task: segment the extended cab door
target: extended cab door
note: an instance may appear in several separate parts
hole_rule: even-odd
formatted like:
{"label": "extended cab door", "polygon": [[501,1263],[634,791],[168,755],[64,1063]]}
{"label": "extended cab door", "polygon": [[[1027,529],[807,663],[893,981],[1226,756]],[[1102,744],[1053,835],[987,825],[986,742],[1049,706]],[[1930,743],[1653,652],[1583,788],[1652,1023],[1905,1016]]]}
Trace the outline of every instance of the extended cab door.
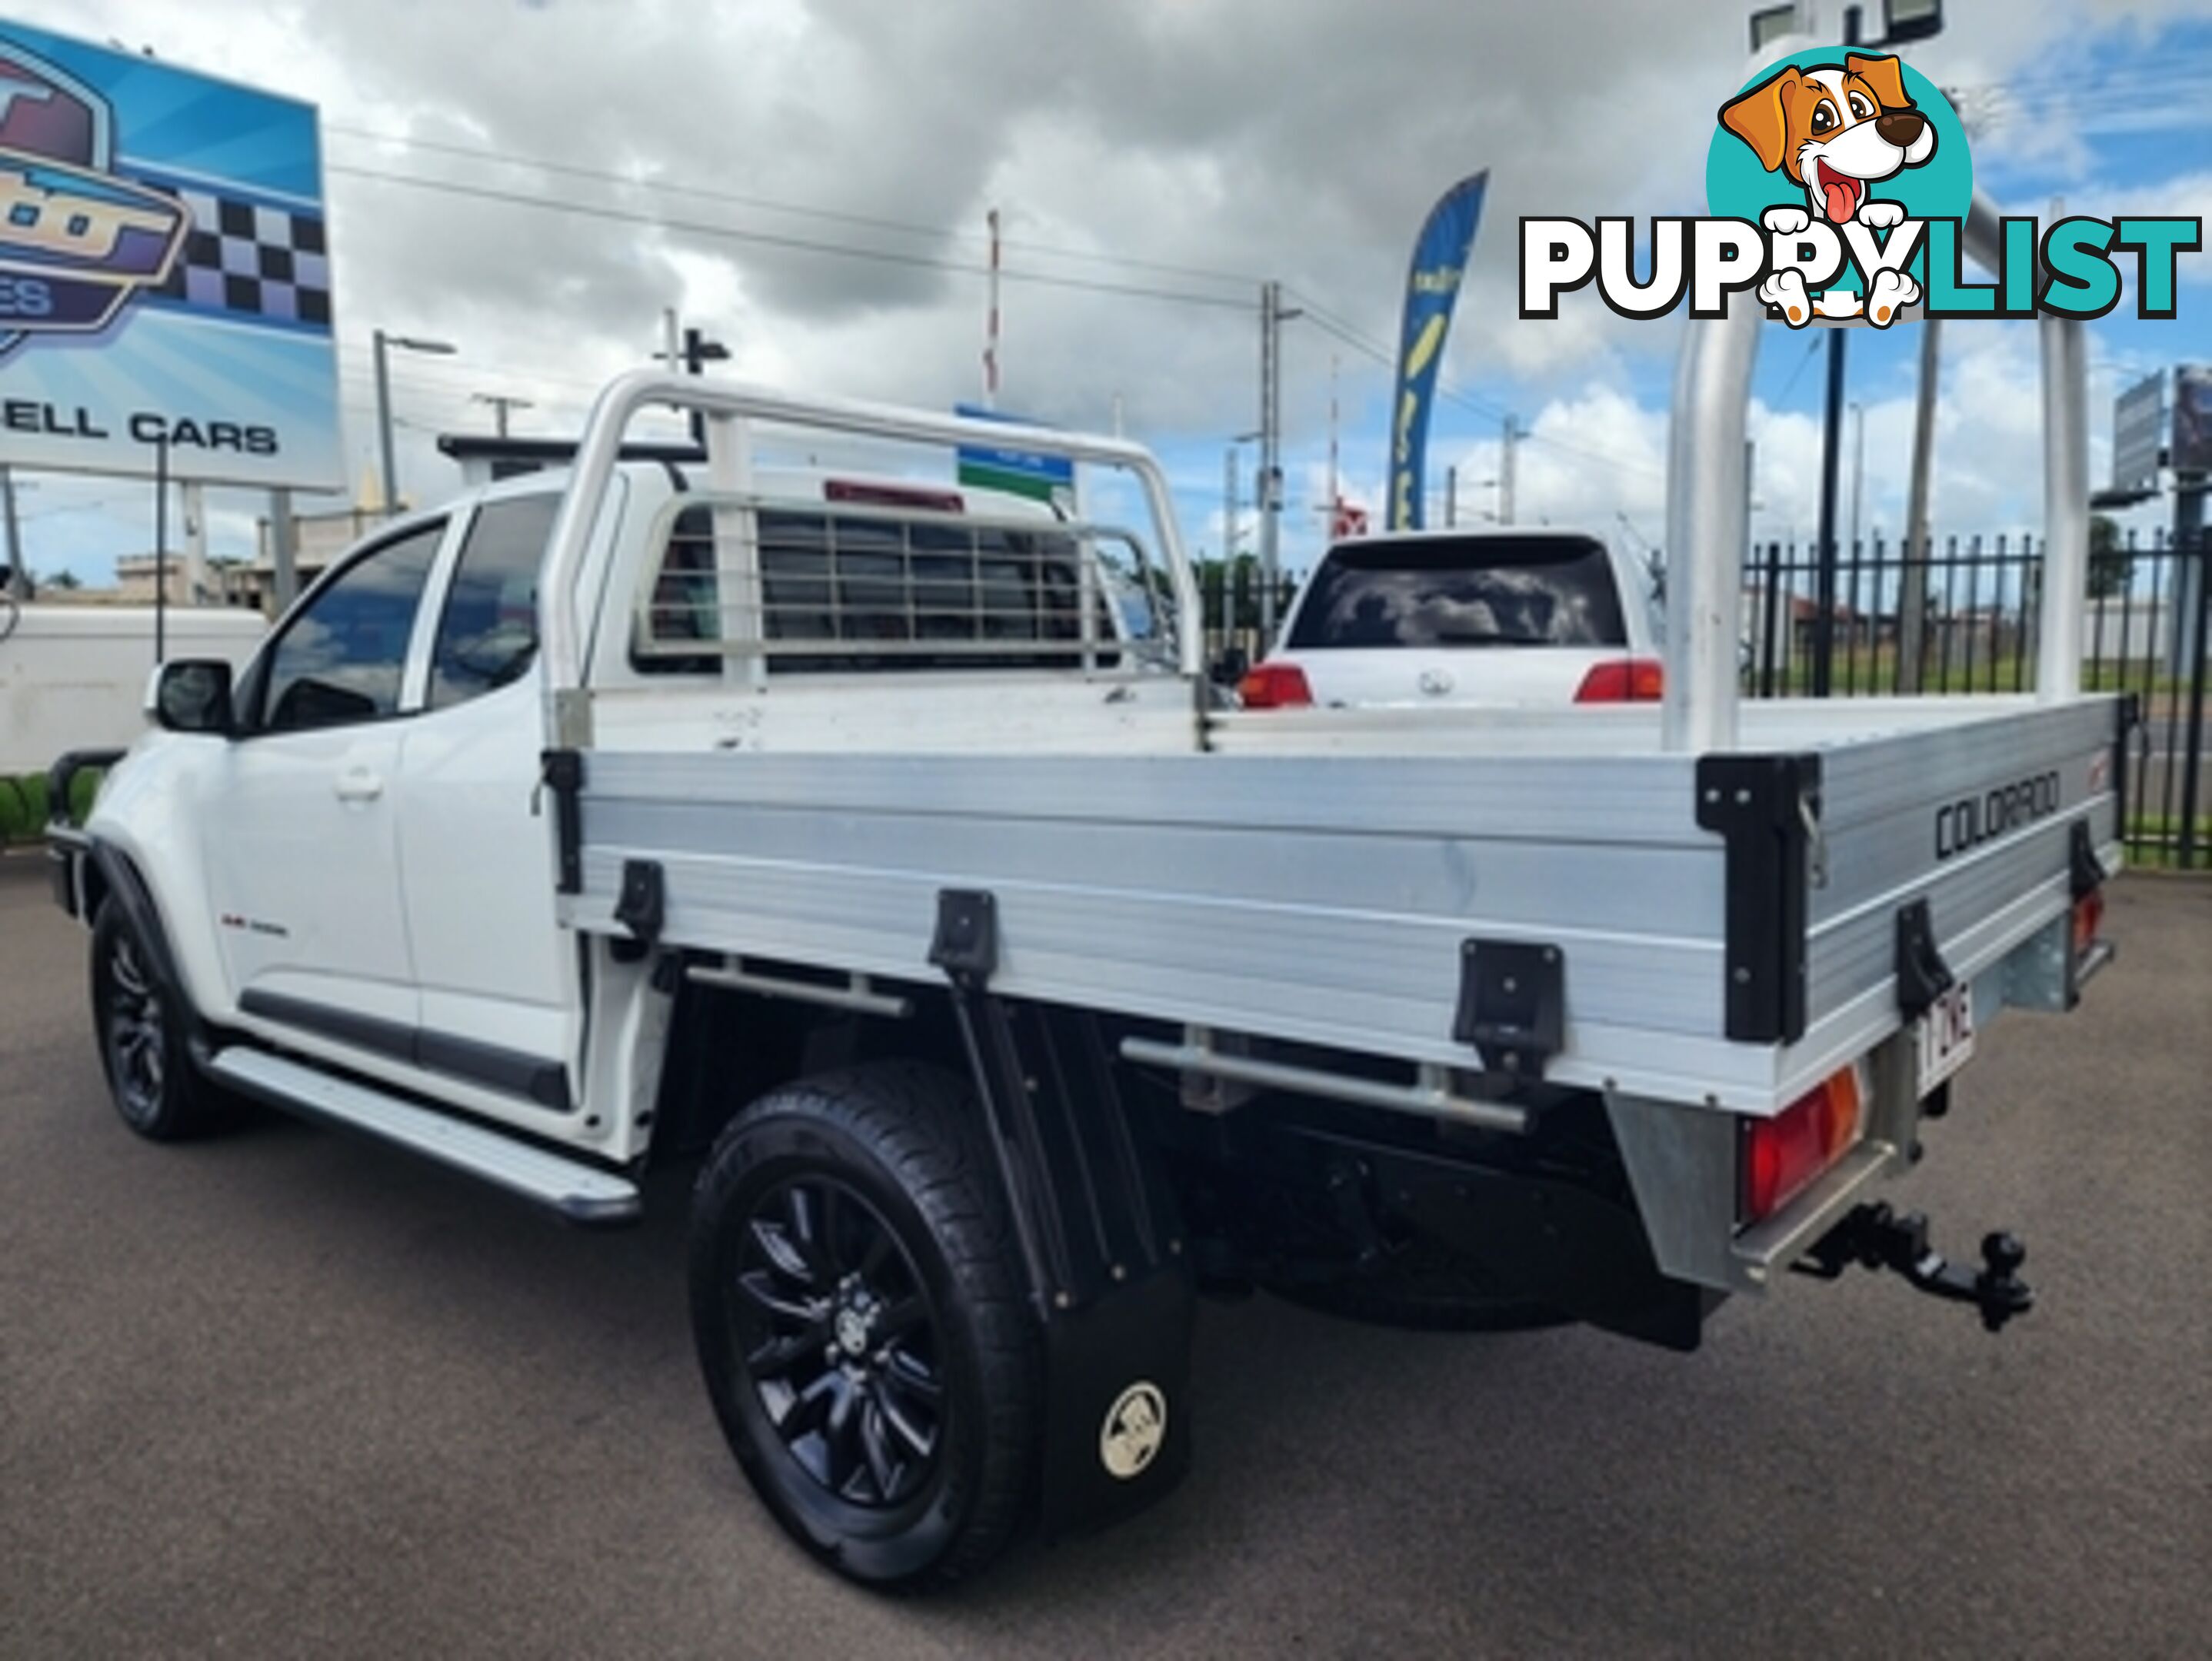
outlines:
{"label": "extended cab door", "polygon": [[550,832],[538,798],[541,733],[537,658],[537,580],[561,497],[539,483],[532,492],[486,499],[460,531],[458,554],[435,600],[422,714],[406,726],[398,814],[407,922],[421,1003],[420,1062],[425,1068],[558,1112],[573,1105],[568,1061],[576,1044],[577,969],[572,941],[557,928]]}
{"label": "extended cab door", "polygon": [[418,1014],[399,875],[394,803],[404,718],[418,689],[427,638],[421,603],[448,525],[443,517],[414,524],[348,558],[267,644],[241,690],[240,737],[227,749],[216,797],[222,805],[220,827],[210,834],[210,888],[233,991],[242,1013],[324,1039],[404,1058],[411,1048]]}

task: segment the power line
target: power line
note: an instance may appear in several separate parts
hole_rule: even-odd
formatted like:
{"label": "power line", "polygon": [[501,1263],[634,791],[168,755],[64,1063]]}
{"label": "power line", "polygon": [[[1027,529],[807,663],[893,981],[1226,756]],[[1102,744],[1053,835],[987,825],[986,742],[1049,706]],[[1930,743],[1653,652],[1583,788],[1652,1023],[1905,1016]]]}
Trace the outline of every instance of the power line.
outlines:
{"label": "power line", "polygon": [[[331,163],[325,169],[328,173],[398,185],[454,196],[786,250],[964,275],[988,276],[984,264],[757,231],[602,206],[589,205],[455,181],[434,179],[401,173]],[[1254,310],[1255,300],[1006,268],[1000,273],[1006,281],[1243,312]]]}
{"label": "power line", "polygon": [[[1387,368],[1395,369],[1396,356],[1313,302],[1311,296],[1302,294],[1298,296],[1310,319],[1328,333]],[[1656,476],[1662,470],[1644,460],[1613,455],[1526,429],[1520,433],[1521,438],[1587,460],[1611,470],[1627,469]],[[1471,411],[1500,421],[1516,418],[1503,406],[1461,391],[1439,375],[1436,386],[1441,397]]]}
{"label": "power line", "polygon": [[[684,196],[754,209],[893,233],[981,245],[988,239],[980,234],[915,222],[774,200],[717,188],[647,178],[479,147],[448,143],[331,123],[325,131],[380,144],[641,190]],[[1253,287],[1262,280],[1255,276],[1008,238],[1000,244],[1004,248],[1057,258]]]}

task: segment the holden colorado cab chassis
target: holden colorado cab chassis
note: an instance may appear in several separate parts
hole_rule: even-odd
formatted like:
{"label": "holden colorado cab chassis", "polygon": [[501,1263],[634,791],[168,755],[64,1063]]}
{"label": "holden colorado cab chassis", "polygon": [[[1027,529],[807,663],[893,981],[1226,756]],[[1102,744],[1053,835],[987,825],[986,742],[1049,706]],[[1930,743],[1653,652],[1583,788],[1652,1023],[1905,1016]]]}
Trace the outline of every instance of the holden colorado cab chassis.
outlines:
{"label": "holden colorado cab chassis", "polygon": [[[567,472],[510,482],[396,524],[325,573],[234,687],[223,664],[171,663],[156,677],[153,731],[108,776],[84,829],[56,828],[58,890],[89,922],[99,1048],[124,1118],[157,1140],[204,1131],[247,1096],[393,1142],[590,1224],[633,1217],[644,1162],[702,1149],[689,1262],[699,1357],[728,1442],[766,1503],[805,1546],[866,1584],[934,1585],[978,1569],[1029,1516],[1055,1534],[1141,1507],[1188,1462],[1188,1351],[1197,1289],[1261,1285],[1346,1315],[1437,1327],[1569,1318],[1686,1350],[1725,1295],[1766,1293],[1784,1270],[1886,1265],[1999,1326],[2029,1301],[2008,1235],[1956,1268],[1872,1191],[1909,1169],[1956,1067],[2005,1007],[2064,1009],[2103,960],[2097,891],[2118,858],[2125,711],[2075,690],[2087,490],[2079,325],[2045,320],[2050,601],[2033,697],[1738,705],[1735,553],[1743,542],[1742,433],[1758,317],[1690,323],[1675,388],[1665,703],[1565,709],[1222,709],[1202,673],[1195,593],[1158,465],[1131,444],[635,373],[603,392]],[[1152,542],[1054,515],[981,512],[961,494],[836,479],[775,495],[753,470],[756,430],[781,425],[883,443],[1024,445],[1115,476],[1149,507]],[[665,405],[704,417],[706,476],[623,459],[632,416]]]}

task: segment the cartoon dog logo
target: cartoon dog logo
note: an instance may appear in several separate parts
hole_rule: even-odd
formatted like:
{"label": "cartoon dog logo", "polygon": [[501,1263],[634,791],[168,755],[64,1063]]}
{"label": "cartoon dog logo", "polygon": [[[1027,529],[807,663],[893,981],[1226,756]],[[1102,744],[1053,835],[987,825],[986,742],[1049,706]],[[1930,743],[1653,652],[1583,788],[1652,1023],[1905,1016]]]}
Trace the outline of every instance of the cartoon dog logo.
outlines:
{"label": "cartoon dog logo", "polygon": [[[1936,130],[1905,91],[1899,60],[1893,56],[1871,57],[1853,53],[1838,67],[1787,67],[1721,107],[1720,124],[1751,148],[1765,171],[1780,173],[1806,191],[1810,211],[1794,206],[1770,208],[1761,218],[1767,230],[1786,235],[1804,231],[1817,217],[1835,227],[1855,221],[1874,230],[1892,228],[1906,217],[1902,203],[1874,198],[1871,185],[1929,161],[1936,150]],[[1900,307],[1920,299],[1919,284],[1900,271],[1878,273],[1866,298],[1867,314],[1877,324],[1887,324]],[[1757,290],[1759,298],[1781,310],[1793,326],[1808,320],[1812,312],[1802,276],[1793,269],[1766,278]]]}

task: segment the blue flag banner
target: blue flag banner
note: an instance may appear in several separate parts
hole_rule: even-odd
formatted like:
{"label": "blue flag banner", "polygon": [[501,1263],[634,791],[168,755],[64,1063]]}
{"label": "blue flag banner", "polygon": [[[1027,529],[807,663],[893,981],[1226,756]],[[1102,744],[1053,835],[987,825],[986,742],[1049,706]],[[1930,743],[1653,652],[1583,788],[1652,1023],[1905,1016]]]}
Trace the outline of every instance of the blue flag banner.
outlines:
{"label": "blue flag banner", "polygon": [[1429,215],[1414,248],[1407,290],[1395,397],[1393,402],[1389,525],[1393,530],[1422,528],[1426,436],[1447,331],[1479,220],[1487,179],[1486,169],[1460,182],[1443,196]]}

